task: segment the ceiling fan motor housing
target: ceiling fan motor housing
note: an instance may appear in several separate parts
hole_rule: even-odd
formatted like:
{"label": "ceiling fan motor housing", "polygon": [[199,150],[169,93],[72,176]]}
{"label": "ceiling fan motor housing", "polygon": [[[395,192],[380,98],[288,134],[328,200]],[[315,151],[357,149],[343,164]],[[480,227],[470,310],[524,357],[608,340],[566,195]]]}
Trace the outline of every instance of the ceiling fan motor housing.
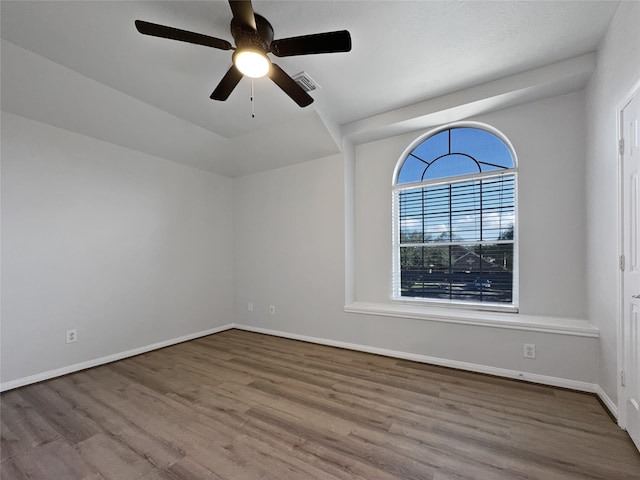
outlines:
{"label": "ceiling fan motor housing", "polygon": [[231,22],[231,33],[235,42],[237,50],[246,49],[256,49],[268,54],[270,50],[270,46],[274,36],[273,28],[269,22],[259,14],[255,14],[256,30],[247,27],[240,22],[234,17]]}

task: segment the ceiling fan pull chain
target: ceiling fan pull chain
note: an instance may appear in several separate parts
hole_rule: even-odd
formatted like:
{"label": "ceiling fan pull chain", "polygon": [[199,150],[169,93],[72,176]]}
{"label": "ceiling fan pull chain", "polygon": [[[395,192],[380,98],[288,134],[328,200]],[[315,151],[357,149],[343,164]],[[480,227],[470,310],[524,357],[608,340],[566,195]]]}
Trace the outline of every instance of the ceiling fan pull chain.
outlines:
{"label": "ceiling fan pull chain", "polygon": [[254,80],[255,79],[251,78],[251,117],[254,118],[255,118],[255,113],[254,94]]}

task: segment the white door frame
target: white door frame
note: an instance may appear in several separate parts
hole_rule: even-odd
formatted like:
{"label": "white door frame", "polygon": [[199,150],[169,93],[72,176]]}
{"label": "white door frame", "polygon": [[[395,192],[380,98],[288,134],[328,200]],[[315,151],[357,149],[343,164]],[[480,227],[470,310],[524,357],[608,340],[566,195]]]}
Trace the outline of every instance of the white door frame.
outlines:
{"label": "white door frame", "polygon": [[[640,78],[627,93],[618,103],[616,107],[616,139],[618,179],[618,259],[624,254],[624,242],[623,229],[624,225],[623,208],[623,152],[620,152],[619,145],[620,138],[623,138],[623,130],[624,126],[621,122],[621,115],[624,108],[635,95],[640,95]],[[616,374],[617,396],[617,413],[618,426],[625,429],[627,423],[625,405],[626,399],[624,389],[622,385],[621,376],[625,364],[623,339],[624,305],[624,291],[623,278],[624,272],[619,268],[618,287],[617,336],[617,369]]]}

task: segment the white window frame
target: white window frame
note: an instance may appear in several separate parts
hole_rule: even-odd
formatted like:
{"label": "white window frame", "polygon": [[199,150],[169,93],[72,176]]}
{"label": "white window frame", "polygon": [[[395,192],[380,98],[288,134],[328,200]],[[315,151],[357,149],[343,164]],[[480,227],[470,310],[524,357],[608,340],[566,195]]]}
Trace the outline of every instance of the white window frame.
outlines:
{"label": "white window frame", "polygon": [[[510,141],[502,132],[487,124],[476,122],[458,122],[445,125],[427,132],[419,137],[406,148],[396,164],[392,180],[392,290],[391,298],[393,303],[400,304],[432,306],[503,312],[518,312],[519,298],[518,199],[518,165],[516,153]],[[403,191],[441,185],[446,185],[474,179],[483,180],[507,175],[514,176],[514,218],[512,303],[502,303],[478,302],[401,296],[400,291],[401,282],[400,259],[400,229],[399,194]],[[410,153],[419,145],[431,137],[443,131],[456,128],[473,128],[483,130],[494,135],[503,142],[511,154],[514,164],[513,168],[496,171],[490,171],[445,178],[401,184],[397,183],[400,171]]]}

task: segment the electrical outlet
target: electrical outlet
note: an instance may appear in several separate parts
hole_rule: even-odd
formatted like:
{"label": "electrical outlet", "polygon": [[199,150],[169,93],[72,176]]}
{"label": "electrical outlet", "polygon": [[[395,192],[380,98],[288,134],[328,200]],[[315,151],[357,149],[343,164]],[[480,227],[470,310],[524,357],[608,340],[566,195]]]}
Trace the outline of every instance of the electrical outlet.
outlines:
{"label": "electrical outlet", "polygon": [[276,311],[276,309],[274,305],[270,305],[269,308],[269,313],[273,315],[275,315]]}
{"label": "electrical outlet", "polygon": [[536,359],[536,345],[534,344],[526,344],[525,342],[523,354],[524,358]]}
{"label": "electrical outlet", "polygon": [[248,305],[248,310],[249,312],[253,312],[254,311],[254,307],[253,303],[249,302]]}
{"label": "electrical outlet", "polygon": [[66,343],[72,343],[77,341],[77,330],[75,329],[71,329],[73,330],[67,330],[66,333]]}

